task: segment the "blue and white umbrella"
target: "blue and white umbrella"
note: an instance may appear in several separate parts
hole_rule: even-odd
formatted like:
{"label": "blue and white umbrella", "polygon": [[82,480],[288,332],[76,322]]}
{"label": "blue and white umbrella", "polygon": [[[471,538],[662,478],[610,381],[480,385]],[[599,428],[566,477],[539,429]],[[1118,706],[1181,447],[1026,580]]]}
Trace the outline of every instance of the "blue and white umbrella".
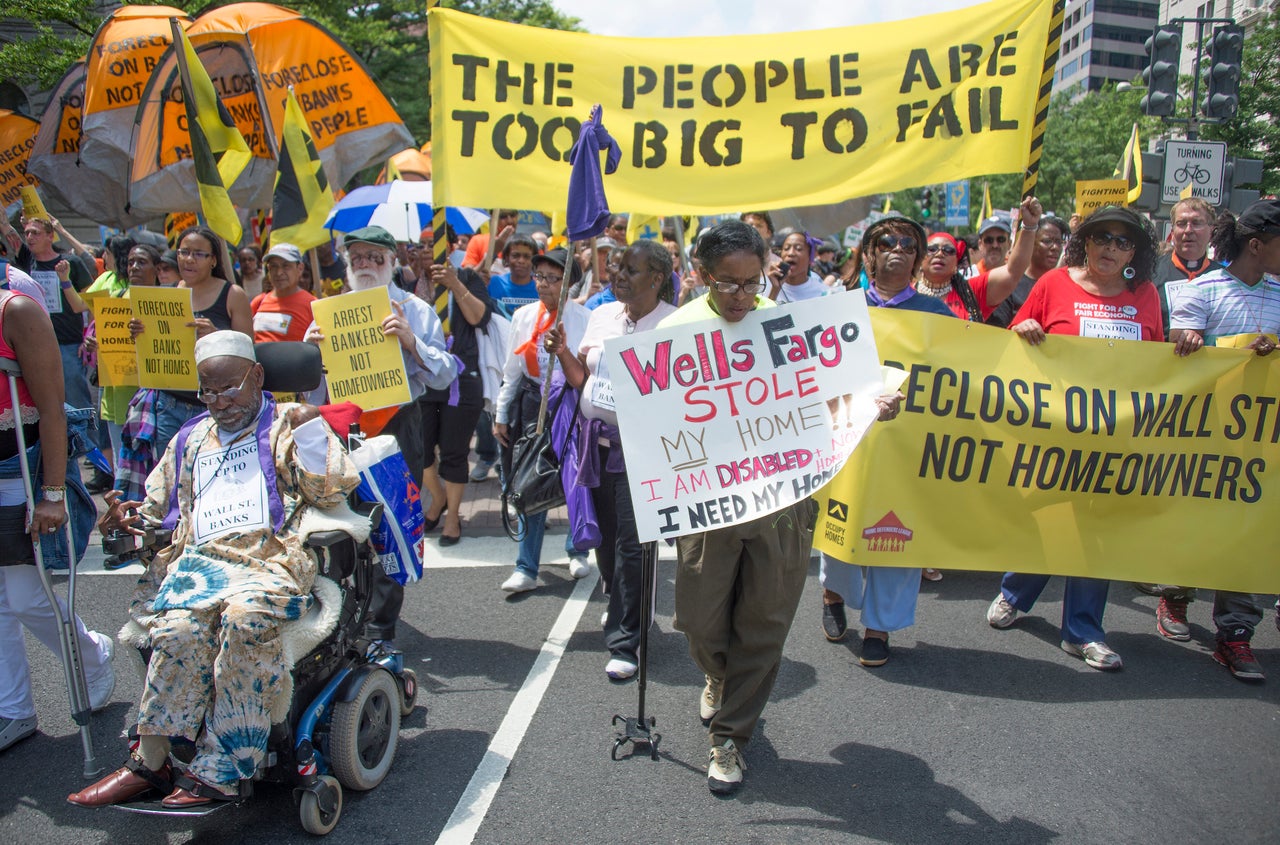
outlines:
{"label": "blue and white umbrella", "polygon": [[[417,242],[422,230],[431,226],[433,213],[431,182],[394,180],[384,184],[356,188],[336,203],[325,223],[326,228],[339,232],[349,232],[373,225],[384,227],[400,242]],[[446,209],[446,220],[457,234],[474,234],[490,217],[478,208],[450,207]]]}

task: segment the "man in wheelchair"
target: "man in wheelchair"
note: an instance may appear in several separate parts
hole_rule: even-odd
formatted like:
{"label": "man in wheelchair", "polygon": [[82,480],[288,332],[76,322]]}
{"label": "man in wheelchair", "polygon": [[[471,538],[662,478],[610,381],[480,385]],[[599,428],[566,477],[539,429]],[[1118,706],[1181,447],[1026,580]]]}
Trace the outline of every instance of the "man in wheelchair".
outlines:
{"label": "man in wheelchair", "polygon": [[[93,807],[126,802],[154,788],[167,795],[161,803],[168,809],[183,809],[236,798],[239,780],[252,778],[266,756],[274,699],[289,672],[282,653],[281,627],[307,610],[317,566],[297,530],[307,509],[338,506],[357,485],[358,476],[340,443],[312,406],[277,404],[263,390],[263,372],[247,334],[219,330],[200,339],[195,347],[200,399],[209,406],[209,416],[193,419],[174,438],[160,463],[147,479],[145,503],[109,499],[110,509],[100,524],[103,533],[120,528],[141,536],[146,528],[172,531],[172,544],[158,551],[135,595],[129,612],[148,632],[151,651],[137,722],[138,745],[123,767],[67,799],[74,804]],[[196,741],[196,755],[184,775],[176,777],[169,758],[171,737]]]}

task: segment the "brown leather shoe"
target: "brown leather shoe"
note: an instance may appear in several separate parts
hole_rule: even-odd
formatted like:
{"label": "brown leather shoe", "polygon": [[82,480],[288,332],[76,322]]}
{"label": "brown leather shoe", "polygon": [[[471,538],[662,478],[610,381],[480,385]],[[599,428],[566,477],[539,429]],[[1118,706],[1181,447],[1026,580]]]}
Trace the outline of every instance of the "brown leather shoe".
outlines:
{"label": "brown leather shoe", "polygon": [[167,763],[158,771],[153,772],[144,766],[135,757],[130,757],[124,766],[88,787],[67,797],[68,802],[83,807],[101,807],[128,801],[153,789],[166,791],[172,787],[172,767]]}
{"label": "brown leather shoe", "polygon": [[237,801],[239,796],[229,795],[206,783],[184,775],[176,779],[174,789],[161,803],[163,807],[174,809],[181,809],[205,805],[218,801]]}

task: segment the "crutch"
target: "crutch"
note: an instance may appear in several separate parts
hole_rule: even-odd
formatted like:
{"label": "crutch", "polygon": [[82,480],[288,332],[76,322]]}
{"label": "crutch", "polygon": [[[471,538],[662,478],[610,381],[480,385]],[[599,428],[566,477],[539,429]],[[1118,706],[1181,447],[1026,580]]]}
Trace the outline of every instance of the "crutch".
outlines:
{"label": "crutch", "polygon": [[[69,565],[67,609],[64,615],[54,589],[51,575],[44,565],[42,546],[40,537],[32,536],[35,563],[43,589],[51,606],[58,625],[63,667],[69,694],[72,719],[79,727],[84,757],[84,776],[89,779],[98,777],[102,770],[95,758],[90,725],[91,706],[84,669],[75,628],[76,564],[70,517],[63,526]],[[27,448],[22,424],[15,427],[22,476],[27,502],[27,517],[29,525],[34,513],[35,499],[31,470],[27,458]],[[17,379],[22,375],[19,365],[11,359],[0,358],[0,369],[8,378],[10,395],[16,407],[18,394]]]}
{"label": "crutch", "polygon": [[617,761],[620,749],[629,742],[635,747],[648,746],[651,759],[657,761],[661,735],[652,729],[656,726],[656,718],[645,714],[647,684],[648,631],[653,622],[655,598],[658,549],[657,541],[642,545],[641,560],[641,627],[638,654],[638,715],[634,717],[614,716],[611,724],[623,723],[624,727],[617,735],[611,751],[611,758]]}

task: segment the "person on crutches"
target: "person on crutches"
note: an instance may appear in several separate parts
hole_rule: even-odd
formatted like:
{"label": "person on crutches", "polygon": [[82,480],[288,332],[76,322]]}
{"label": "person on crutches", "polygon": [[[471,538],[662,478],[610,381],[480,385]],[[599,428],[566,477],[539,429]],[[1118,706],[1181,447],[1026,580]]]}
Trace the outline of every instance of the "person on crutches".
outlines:
{"label": "person on crutches", "polygon": [[[57,557],[53,542],[67,521],[68,473],[78,482],[74,462],[68,462],[67,419],[63,404],[64,389],[59,349],[50,319],[38,303],[26,295],[0,291],[0,405],[0,752],[36,732],[37,723],[22,632],[22,625],[70,666],[81,665],[66,675],[72,687],[72,710],[84,722],[83,704],[76,705],[77,694],[87,692],[91,711],[106,706],[114,689],[113,642],[109,636],[88,630],[78,616],[68,620],[68,607],[59,597],[57,609],[50,602],[51,593],[37,569],[37,558]],[[77,513],[76,527],[85,543],[94,518],[91,511],[86,518]],[[23,450],[29,455],[30,471],[23,467]],[[23,379],[15,370],[40,377]],[[74,627],[74,638],[62,633]],[[43,546],[38,557],[33,543]],[[84,681],[76,684],[81,667]]]}

